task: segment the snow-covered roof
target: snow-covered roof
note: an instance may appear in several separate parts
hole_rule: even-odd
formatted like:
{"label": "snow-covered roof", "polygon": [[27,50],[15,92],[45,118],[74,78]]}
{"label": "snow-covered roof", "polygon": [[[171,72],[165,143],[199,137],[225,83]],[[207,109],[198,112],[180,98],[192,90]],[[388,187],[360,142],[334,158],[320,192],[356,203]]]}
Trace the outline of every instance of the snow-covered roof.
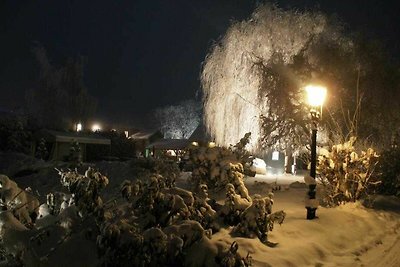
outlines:
{"label": "snow-covered roof", "polygon": [[42,138],[42,137],[49,141],[58,142],[70,142],[68,143],[75,141],[79,143],[86,144],[96,144],[109,145],[111,144],[111,140],[100,136],[91,134],[74,132],[65,132],[50,130],[42,130],[36,134],[37,137]]}
{"label": "snow-covered roof", "polygon": [[189,138],[189,141],[192,142],[207,142],[212,141],[212,139],[210,135],[207,131],[206,128],[203,123],[200,123],[196,129]]}
{"label": "snow-covered roof", "polygon": [[134,140],[147,139],[148,139],[159,132],[158,130],[142,130],[140,131],[135,133],[131,135],[130,136],[129,138]]}

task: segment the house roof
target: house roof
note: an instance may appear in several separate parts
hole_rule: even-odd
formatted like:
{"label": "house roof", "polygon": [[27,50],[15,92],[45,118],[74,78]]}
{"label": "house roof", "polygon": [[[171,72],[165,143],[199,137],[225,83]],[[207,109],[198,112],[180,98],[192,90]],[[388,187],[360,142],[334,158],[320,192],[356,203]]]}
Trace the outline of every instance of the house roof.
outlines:
{"label": "house roof", "polygon": [[158,130],[142,130],[140,131],[135,133],[129,136],[131,137],[128,138],[135,140],[149,139],[151,137],[159,132]]}
{"label": "house roof", "polygon": [[189,144],[189,140],[187,139],[162,139],[148,145],[147,148],[155,149],[160,150],[181,150],[187,148],[187,147]]}
{"label": "house roof", "polygon": [[208,142],[213,140],[207,130],[203,123],[200,123],[198,126],[189,138],[188,140],[191,142]]}
{"label": "house roof", "polygon": [[65,132],[49,130],[42,130],[36,134],[37,139],[38,138],[44,138],[48,141],[57,142],[65,142],[69,143],[75,141],[79,143],[86,144],[97,144],[108,145],[112,144],[110,139],[95,135],[91,134],[75,132]]}

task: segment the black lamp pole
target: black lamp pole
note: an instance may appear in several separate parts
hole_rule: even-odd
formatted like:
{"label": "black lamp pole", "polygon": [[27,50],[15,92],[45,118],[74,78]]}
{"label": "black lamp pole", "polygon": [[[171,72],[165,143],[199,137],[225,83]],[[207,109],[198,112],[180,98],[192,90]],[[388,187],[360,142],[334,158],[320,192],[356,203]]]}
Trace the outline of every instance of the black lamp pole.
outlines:
{"label": "black lamp pole", "polygon": [[[313,125],[311,137],[311,162],[310,175],[315,181],[316,175],[316,164],[317,162],[316,151],[317,141],[316,143],[317,137],[317,133],[318,121],[320,117],[320,113],[319,112],[315,110],[311,110],[312,125]],[[313,203],[316,198],[316,183],[312,183],[310,184],[309,185],[309,190],[307,194],[309,199],[309,203]],[[312,207],[312,205],[306,207],[307,211],[307,217],[305,217],[309,220],[316,218],[316,207]]]}

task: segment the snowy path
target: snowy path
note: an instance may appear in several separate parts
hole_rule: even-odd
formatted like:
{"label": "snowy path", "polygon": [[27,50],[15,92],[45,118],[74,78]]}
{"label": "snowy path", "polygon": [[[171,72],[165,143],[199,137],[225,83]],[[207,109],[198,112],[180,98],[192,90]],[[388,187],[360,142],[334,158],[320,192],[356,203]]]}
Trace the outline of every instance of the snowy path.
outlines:
{"label": "snowy path", "polygon": [[279,185],[288,185],[292,183],[297,181],[300,182],[304,182],[304,175],[302,174],[293,175],[291,174],[271,175],[264,175],[258,174],[254,177],[248,177],[246,181],[246,183],[251,183],[255,181],[271,183],[276,183]]}

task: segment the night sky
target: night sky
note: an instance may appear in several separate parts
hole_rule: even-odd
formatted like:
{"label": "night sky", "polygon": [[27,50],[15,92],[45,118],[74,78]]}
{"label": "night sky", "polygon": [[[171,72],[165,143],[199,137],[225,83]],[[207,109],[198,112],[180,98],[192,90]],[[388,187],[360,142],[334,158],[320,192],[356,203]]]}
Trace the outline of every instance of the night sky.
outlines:
{"label": "night sky", "polygon": [[[0,93],[0,107],[14,109],[22,107],[25,89],[34,88],[39,76],[39,67],[31,50],[35,42],[39,42],[46,48],[49,57],[54,65],[62,65],[68,57],[84,56],[87,60],[85,71],[85,84],[90,94],[96,97],[99,102],[97,115],[101,120],[128,123],[139,123],[148,112],[157,107],[174,104],[189,98],[194,99],[200,90],[199,75],[201,65],[212,43],[227,30],[232,20],[241,20],[249,16],[258,1],[248,0],[135,0],[127,1],[39,0],[35,1],[1,0],[0,5]],[[318,1],[306,0],[279,0],[273,2],[282,7],[307,8],[318,9],[328,14],[336,14],[347,26],[352,31],[361,31],[372,38],[379,39],[396,61],[400,54],[400,10],[395,1],[381,0],[322,0]]]}

